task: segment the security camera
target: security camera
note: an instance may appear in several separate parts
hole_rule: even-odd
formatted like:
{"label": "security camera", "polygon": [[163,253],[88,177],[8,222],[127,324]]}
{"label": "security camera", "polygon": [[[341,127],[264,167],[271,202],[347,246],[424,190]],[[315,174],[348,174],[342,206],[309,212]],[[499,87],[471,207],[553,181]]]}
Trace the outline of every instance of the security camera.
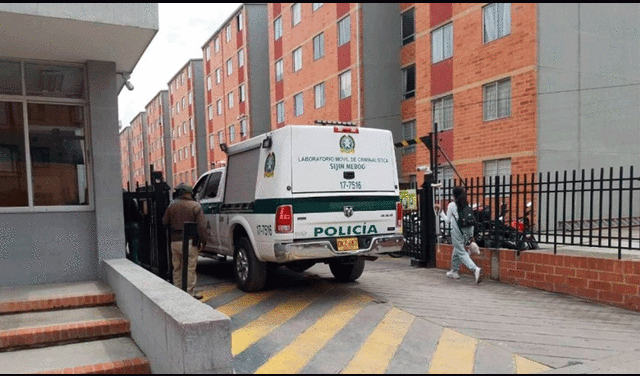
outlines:
{"label": "security camera", "polygon": [[129,81],[130,77],[130,73],[124,73],[117,72],[120,74],[121,74],[125,82],[124,83],[128,90],[130,91],[134,90],[134,85]]}
{"label": "security camera", "polygon": [[128,80],[126,80],[125,83],[124,83],[128,90],[130,91],[134,90],[134,85]]}
{"label": "security camera", "polygon": [[421,166],[419,166],[417,167],[417,171],[420,171],[425,173],[426,174],[430,174],[431,172],[431,170],[429,166],[425,165]]}

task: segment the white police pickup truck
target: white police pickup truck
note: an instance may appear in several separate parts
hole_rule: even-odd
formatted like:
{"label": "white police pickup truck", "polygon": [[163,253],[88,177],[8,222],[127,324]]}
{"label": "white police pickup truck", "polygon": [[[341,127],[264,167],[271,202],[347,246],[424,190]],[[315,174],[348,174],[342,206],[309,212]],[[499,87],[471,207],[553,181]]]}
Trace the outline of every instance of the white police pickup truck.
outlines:
{"label": "white police pickup truck", "polygon": [[269,264],[286,266],[293,270],[302,271],[319,262],[327,263],[336,280],[345,282],[357,279],[363,272],[365,259],[375,260],[377,255],[401,250],[404,240],[402,234],[402,206],[400,201],[394,149],[391,132],[387,130],[342,126],[290,125],[225,148],[228,155],[227,167],[210,170],[200,177],[194,188],[194,196],[203,208],[211,234],[201,255],[210,257],[233,256],[234,272],[239,288],[245,291],[258,291],[264,287]]}

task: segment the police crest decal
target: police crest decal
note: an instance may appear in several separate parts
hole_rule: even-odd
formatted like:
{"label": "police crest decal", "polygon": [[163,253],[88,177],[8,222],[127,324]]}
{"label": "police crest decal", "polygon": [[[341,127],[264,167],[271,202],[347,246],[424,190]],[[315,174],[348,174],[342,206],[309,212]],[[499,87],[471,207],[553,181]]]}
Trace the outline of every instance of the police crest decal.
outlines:
{"label": "police crest decal", "polygon": [[274,153],[270,152],[267,157],[265,161],[264,170],[264,176],[267,177],[272,177],[274,174],[276,162],[276,158]]}
{"label": "police crest decal", "polygon": [[341,153],[354,153],[355,149],[355,142],[352,136],[348,135],[345,135],[341,137],[339,142],[340,148]]}

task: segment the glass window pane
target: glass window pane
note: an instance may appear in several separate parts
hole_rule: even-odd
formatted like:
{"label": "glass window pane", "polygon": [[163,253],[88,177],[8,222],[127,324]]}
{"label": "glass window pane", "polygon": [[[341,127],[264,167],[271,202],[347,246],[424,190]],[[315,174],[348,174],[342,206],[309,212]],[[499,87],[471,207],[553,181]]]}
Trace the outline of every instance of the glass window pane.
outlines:
{"label": "glass window pane", "polygon": [[453,24],[451,23],[443,27],[443,59],[451,58],[453,54]]}
{"label": "glass window pane", "polygon": [[345,18],[338,22],[338,46],[340,46],[350,41],[350,16],[345,17]]}
{"label": "glass window pane", "polygon": [[432,61],[433,63],[441,61],[443,58],[443,42],[442,35],[444,29],[440,28],[432,32]]}
{"label": "glass window pane", "polygon": [[511,94],[510,96],[511,89],[510,84],[510,80],[506,80],[498,84],[498,89],[497,112],[497,117],[505,117],[510,116],[510,100]]}
{"label": "glass window pane", "polygon": [[0,94],[9,94],[20,95],[22,94],[21,79],[21,71],[19,62],[12,62],[0,61]]}
{"label": "glass window pane", "polygon": [[28,103],[29,137],[32,167],[32,177],[34,193],[34,205],[38,206],[61,205],[88,205],[88,197],[86,153],[83,106],[74,106]]}
{"label": "glass window pane", "polygon": [[404,46],[414,40],[414,9],[412,8],[402,14],[401,22],[402,24],[402,40]]}
{"label": "glass window pane", "polygon": [[23,110],[22,103],[12,102],[0,102],[0,182],[0,207],[9,207],[28,206],[28,194],[25,151]]}
{"label": "glass window pane", "polygon": [[489,42],[497,38],[497,31],[496,8],[496,4],[490,4],[483,8],[483,17],[484,43]]}
{"label": "glass window pane", "polygon": [[41,64],[25,63],[25,72],[27,95],[69,98],[85,98],[84,87],[84,69],[79,67],[73,67]]}
{"label": "glass window pane", "polygon": [[453,128],[453,96],[450,96],[443,99],[443,106],[444,120],[443,119],[444,130]]}
{"label": "glass window pane", "polygon": [[495,119],[497,115],[497,88],[495,83],[485,86],[484,91],[484,119],[487,120]]}

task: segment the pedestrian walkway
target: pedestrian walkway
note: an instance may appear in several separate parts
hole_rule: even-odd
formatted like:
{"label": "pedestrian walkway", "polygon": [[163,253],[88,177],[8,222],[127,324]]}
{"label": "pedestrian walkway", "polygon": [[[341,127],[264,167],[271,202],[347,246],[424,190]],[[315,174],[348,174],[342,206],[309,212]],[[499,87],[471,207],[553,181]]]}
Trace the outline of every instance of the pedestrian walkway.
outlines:
{"label": "pedestrian walkway", "polygon": [[[336,283],[326,265],[320,263],[301,275],[279,268],[278,280],[262,292],[249,294],[239,291],[229,277],[215,281],[207,276],[207,265],[199,271],[205,303],[232,317],[232,349],[235,373],[528,373],[563,371],[584,373],[591,369],[606,369],[606,360],[639,348],[640,321],[636,313],[575,298],[488,280],[476,286],[469,275],[457,280],[446,278],[443,270],[411,267],[408,259],[382,258],[375,262],[368,262],[364,273],[357,282],[345,284]],[[627,362],[619,362],[635,372],[632,354],[627,356]],[[219,263],[213,275],[230,275]]]}

